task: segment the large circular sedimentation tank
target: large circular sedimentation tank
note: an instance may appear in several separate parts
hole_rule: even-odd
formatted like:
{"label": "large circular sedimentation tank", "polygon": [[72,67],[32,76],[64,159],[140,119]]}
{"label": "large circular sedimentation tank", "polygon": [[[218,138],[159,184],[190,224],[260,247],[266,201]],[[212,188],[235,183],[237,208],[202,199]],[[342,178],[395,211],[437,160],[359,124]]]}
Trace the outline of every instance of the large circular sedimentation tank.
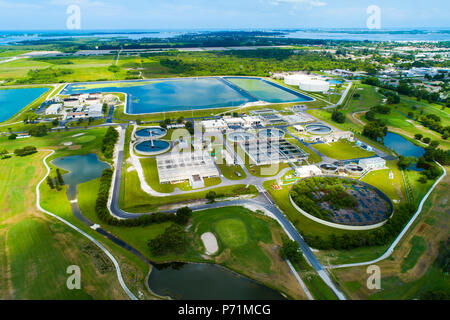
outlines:
{"label": "large circular sedimentation tank", "polygon": [[135,150],[139,152],[140,153],[148,155],[153,155],[163,153],[170,149],[170,143],[166,141],[162,140],[145,140],[147,141],[140,142],[135,145]]}
{"label": "large circular sedimentation tank", "polygon": [[311,125],[306,125],[305,128],[308,133],[319,135],[322,134],[327,134],[331,132],[332,131],[331,127],[328,126],[323,124],[309,124]]}
{"label": "large circular sedimentation tank", "polygon": [[262,138],[283,138],[285,134],[284,131],[277,129],[272,129],[268,128],[270,129],[263,129],[258,132],[258,136]]}
{"label": "large circular sedimentation tank", "polygon": [[255,136],[251,133],[243,131],[235,131],[237,132],[232,132],[227,135],[228,140],[232,142],[242,142],[249,141],[255,139]]}
{"label": "large circular sedimentation tank", "polygon": [[[300,213],[317,222],[336,228],[354,230],[366,230],[381,227],[393,213],[393,206],[391,200],[382,192],[373,186],[355,179],[330,176],[316,176],[300,179],[292,188],[289,195],[291,203]],[[305,206],[305,199],[309,199],[314,200],[312,205]],[[322,191],[325,186],[327,192]],[[330,169],[334,165],[329,165]]]}
{"label": "large circular sedimentation tank", "polygon": [[151,138],[158,139],[163,137],[167,134],[167,130],[161,127],[146,127],[148,128],[144,128],[137,130],[135,134],[137,138]]}

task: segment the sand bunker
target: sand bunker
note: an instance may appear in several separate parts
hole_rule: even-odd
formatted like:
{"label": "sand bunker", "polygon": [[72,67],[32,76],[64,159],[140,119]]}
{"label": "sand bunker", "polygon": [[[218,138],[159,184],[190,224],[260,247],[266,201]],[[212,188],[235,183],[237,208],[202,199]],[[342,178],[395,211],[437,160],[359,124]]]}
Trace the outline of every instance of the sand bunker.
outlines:
{"label": "sand bunker", "polygon": [[83,135],[86,133],[78,133],[80,134],[76,134],[71,137],[78,137]]}
{"label": "sand bunker", "polygon": [[201,234],[201,239],[206,249],[206,254],[210,255],[216,253],[218,250],[218,246],[216,238],[213,233],[209,232],[208,232]]}

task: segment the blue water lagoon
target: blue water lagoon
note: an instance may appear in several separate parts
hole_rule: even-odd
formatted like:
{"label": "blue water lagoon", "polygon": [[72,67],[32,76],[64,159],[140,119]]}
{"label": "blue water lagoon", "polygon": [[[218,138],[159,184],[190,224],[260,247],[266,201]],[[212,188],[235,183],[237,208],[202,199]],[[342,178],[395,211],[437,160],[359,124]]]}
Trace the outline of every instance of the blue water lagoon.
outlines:
{"label": "blue water lagoon", "polygon": [[63,92],[63,94],[103,92],[122,92],[128,95],[128,102],[126,108],[126,113],[133,114],[141,114],[176,111],[183,111],[224,107],[233,107],[242,105],[249,102],[255,101],[255,99],[236,90],[219,78],[186,78],[184,79],[166,79],[146,81],[133,81],[114,83],[74,84],[68,85]]}
{"label": "blue water lagoon", "polygon": [[21,110],[50,89],[46,88],[22,88],[20,89],[0,89],[0,122],[6,121]]}

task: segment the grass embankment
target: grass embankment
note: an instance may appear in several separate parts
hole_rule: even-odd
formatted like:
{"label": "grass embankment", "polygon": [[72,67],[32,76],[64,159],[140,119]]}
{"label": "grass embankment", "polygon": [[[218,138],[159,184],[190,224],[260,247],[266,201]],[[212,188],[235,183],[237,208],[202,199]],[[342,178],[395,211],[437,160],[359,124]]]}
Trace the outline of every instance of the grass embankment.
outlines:
{"label": "grass embankment", "polygon": [[[247,176],[246,174],[240,165],[235,165],[217,164],[217,166],[224,177],[230,180],[240,180],[246,178]],[[240,175],[239,177],[236,173],[237,171]]]}
{"label": "grass embankment", "polygon": [[344,139],[339,141],[327,144],[325,143],[316,144],[312,147],[314,148],[328,157],[338,160],[345,160],[359,158],[370,157],[375,155],[375,152],[371,152],[363,149],[354,143]]}

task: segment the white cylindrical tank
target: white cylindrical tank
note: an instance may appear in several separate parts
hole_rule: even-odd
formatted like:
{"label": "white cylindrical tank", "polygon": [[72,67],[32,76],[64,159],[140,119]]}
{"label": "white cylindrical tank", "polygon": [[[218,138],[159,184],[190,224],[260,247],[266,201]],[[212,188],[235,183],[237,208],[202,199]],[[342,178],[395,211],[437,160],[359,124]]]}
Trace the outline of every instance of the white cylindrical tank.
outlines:
{"label": "white cylindrical tank", "polygon": [[304,80],[299,83],[299,87],[301,90],[313,92],[327,92],[329,89],[329,84],[327,81],[312,79],[306,79],[308,80]]}
{"label": "white cylindrical tank", "polygon": [[288,85],[299,86],[300,82],[304,80],[310,78],[306,75],[299,74],[295,74],[293,75],[288,75],[284,77],[284,83]]}

